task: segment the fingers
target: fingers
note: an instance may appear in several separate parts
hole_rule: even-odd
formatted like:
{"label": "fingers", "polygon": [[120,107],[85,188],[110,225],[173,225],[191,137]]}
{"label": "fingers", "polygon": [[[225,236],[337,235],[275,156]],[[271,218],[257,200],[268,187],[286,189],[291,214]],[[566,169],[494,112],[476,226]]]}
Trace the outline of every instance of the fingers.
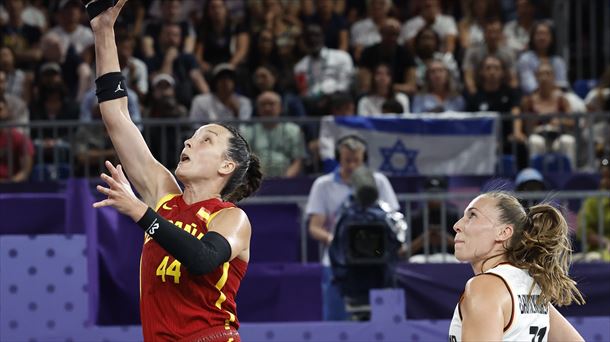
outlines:
{"label": "fingers", "polygon": [[113,178],[109,176],[106,174],[102,173],[100,177],[109,185],[111,189],[115,189],[120,188],[120,184]]}
{"label": "fingers", "polygon": [[120,12],[123,7],[127,1],[128,0],[119,0],[115,6],[116,10]]}
{"label": "fingers", "polygon": [[124,183],[129,183],[125,174],[123,170],[122,165],[119,164],[117,167],[118,177],[119,175],[119,180]]}
{"label": "fingers", "polygon": [[114,202],[110,199],[106,199],[101,201],[93,203],[93,207],[95,208],[99,208],[108,206],[112,206]]}

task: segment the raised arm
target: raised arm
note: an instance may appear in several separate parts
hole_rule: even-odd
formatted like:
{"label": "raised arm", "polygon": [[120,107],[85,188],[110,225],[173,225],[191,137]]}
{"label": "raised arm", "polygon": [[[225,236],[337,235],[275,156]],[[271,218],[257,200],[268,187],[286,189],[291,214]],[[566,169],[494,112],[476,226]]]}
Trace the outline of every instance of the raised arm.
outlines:
{"label": "raised arm", "polygon": [[[136,125],[131,120],[128,110],[124,81],[121,82],[120,69],[113,26],[120,11],[127,0],[119,0],[115,6],[109,8],[93,18],[90,23],[94,32],[95,41],[97,84],[97,90],[102,118],[119,157],[136,189],[147,205],[154,207],[159,198],[168,193],[179,193],[180,189],[171,173],[154,158]],[[103,95],[125,92],[125,96],[104,100]],[[97,1],[89,2],[89,6],[95,5]]]}

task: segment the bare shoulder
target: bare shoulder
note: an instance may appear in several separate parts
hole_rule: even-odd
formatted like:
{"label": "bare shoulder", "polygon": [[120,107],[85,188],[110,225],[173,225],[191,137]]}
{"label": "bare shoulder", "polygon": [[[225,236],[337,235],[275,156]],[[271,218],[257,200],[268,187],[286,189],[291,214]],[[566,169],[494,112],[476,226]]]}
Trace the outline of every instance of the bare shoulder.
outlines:
{"label": "bare shoulder", "polygon": [[467,282],[464,293],[464,298],[463,303],[466,310],[470,306],[487,306],[491,304],[497,306],[505,301],[511,301],[510,293],[506,284],[502,278],[494,274],[485,273],[474,277]]}
{"label": "bare shoulder", "polygon": [[212,217],[208,225],[209,230],[220,231],[218,232],[225,231],[227,232],[232,231],[250,231],[251,225],[247,215],[241,208],[236,207],[226,208],[218,211],[216,215]]}

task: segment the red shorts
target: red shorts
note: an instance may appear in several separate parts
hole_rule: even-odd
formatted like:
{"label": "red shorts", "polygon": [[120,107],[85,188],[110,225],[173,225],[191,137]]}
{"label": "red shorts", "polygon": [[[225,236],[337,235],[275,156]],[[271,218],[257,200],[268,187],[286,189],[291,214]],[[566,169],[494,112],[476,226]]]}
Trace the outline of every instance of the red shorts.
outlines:
{"label": "red shorts", "polygon": [[241,342],[240,337],[238,331],[233,327],[218,326],[210,328],[188,337],[180,340],[182,341],[187,342]]}

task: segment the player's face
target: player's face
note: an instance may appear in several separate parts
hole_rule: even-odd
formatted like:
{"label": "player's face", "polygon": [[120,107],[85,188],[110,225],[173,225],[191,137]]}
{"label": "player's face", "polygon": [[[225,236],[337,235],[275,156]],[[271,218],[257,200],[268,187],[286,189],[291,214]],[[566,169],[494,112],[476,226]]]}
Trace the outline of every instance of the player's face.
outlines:
{"label": "player's face", "polygon": [[199,128],[192,137],[186,140],[181,155],[180,160],[176,169],[176,176],[182,181],[192,181],[209,179],[218,176],[221,169],[225,166],[228,161],[226,156],[229,140],[232,135],[227,129],[219,125],[209,124]]}
{"label": "player's face", "polygon": [[483,260],[492,255],[496,240],[499,226],[499,213],[496,207],[496,200],[482,195],[474,199],[464,211],[464,216],[453,226],[456,232],[455,241],[455,255],[458,260],[473,263]]}

